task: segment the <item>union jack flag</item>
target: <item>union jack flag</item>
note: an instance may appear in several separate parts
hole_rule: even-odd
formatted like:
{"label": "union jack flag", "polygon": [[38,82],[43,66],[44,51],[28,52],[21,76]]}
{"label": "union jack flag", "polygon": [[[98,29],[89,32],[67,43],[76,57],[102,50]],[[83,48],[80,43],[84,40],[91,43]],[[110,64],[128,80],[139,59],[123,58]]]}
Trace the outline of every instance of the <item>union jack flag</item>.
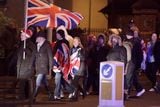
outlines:
{"label": "union jack flag", "polygon": [[65,9],[63,9],[53,4],[50,4],[50,5],[41,1],[42,0],[28,0],[27,17],[27,26],[35,25],[36,26],[50,27],[51,28],[57,27],[61,25],[64,25],[66,29],[72,29],[77,27],[80,22],[83,18],[80,14],[76,12],[72,12]]}
{"label": "union jack flag", "polygon": [[78,73],[80,66],[80,56],[78,55],[80,50],[82,49],[80,48],[79,48],[75,51],[74,52],[72,47],[71,51],[73,51],[73,52],[70,57],[70,66],[69,71],[72,77],[76,76],[74,75]]}
{"label": "union jack flag", "polygon": [[53,71],[56,72],[62,72],[63,76],[63,78],[67,81],[68,81],[69,69],[70,65],[69,52],[69,47],[64,43],[63,42],[60,46],[59,43],[55,43],[53,48],[57,49],[56,50],[56,51],[53,58]]}

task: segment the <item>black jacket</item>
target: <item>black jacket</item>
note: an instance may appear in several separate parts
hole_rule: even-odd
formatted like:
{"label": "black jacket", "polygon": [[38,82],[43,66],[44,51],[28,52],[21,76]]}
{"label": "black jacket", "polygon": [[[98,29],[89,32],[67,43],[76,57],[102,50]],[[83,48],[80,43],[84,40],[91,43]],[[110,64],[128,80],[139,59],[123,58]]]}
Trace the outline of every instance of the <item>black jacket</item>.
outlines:
{"label": "black jacket", "polygon": [[118,45],[114,47],[110,49],[110,50],[107,56],[107,61],[118,61],[123,62],[126,66],[127,60],[127,52],[125,47],[121,46],[118,46]]}
{"label": "black jacket", "polygon": [[49,71],[50,73],[53,65],[53,61],[52,50],[50,43],[46,40],[42,45],[39,50],[39,53],[37,50],[36,53],[35,66],[36,70],[36,74],[47,74],[45,75],[49,74]]}
{"label": "black jacket", "polygon": [[[35,52],[36,48],[35,44],[32,44],[34,43],[29,40],[31,39],[27,39],[26,42],[26,49],[24,50],[23,46],[24,46],[23,42],[21,43],[19,49],[18,47],[17,58],[18,56],[17,63],[17,78],[20,79],[29,79],[32,75],[33,77],[34,71],[34,64]],[[23,59],[23,53],[25,50],[25,59]]]}

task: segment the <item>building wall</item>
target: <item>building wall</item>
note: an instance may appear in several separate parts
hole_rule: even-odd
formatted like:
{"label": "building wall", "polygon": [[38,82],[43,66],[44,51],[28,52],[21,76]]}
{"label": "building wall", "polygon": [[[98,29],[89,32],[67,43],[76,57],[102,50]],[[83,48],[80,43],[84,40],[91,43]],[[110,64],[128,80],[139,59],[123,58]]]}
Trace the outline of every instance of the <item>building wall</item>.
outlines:
{"label": "building wall", "polygon": [[56,2],[54,2],[56,5],[65,9],[72,10],[72,0],[66,0],[68,1],[64,0],[53,0]]}
{"label": "building wall", "polygon": [[88,28],[89,26],[89,0],[73,0],[72,4],[73,2],[73,5],[72,10],[77,12],[81,13],[84,18],[82,22],[81,20],[80,27],[84,28]]}
{"label": "building wall", "polygon": [[80,24],[80,27],[83,28],[89,29],[90,28],[92,30],[100,29],[104,29],[108,28],[108,24],[106,19],[104,15],[98,11],[100,10],[107,5],[107,0],[71,0],[73,1],[72,4],[73,2],[72,7],[73,5],[72,10],[78,12],[82,14],[84,18]]}
{"label": "building wall", "polygon": [[106,28],[107,26],[107,21],[104,15],[98,11],[100,10],[104,7],[106,6],[107,2],[106,0],[91,0],[95,2],[92,2],[92,6],[91,11],[92,9],[91,16],[91,28]]}

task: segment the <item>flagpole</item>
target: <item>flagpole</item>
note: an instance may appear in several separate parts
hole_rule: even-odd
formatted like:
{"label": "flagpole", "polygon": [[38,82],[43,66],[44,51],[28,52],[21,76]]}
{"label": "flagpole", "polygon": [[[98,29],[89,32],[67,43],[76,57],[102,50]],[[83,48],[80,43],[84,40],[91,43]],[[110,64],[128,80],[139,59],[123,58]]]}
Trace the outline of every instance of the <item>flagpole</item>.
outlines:
{"label": "flagpole", "polygon": [[[28,4],[28,0],[25,0],[25,9],[23,10],[25,10],[24,14],[25,12],[24,19],[25,19],[24,24],[24,30],[26,33],[27,27],[27,14]],[[25,60],[26,55],[25,51],[26,47],[26,40],[25,38],[23,45],[24,43],[23,50],[24,48],[23,53],[23,59]]]}
{"label": "flagpole", "polygon": [[[47,40],[51,43],[52,43],[52,38],[53,32],[53,28],[47,28],[47,34],[48,32],[47,36]],[[54,0],[49,0],[50,5],[51,4],[54,4]]]}

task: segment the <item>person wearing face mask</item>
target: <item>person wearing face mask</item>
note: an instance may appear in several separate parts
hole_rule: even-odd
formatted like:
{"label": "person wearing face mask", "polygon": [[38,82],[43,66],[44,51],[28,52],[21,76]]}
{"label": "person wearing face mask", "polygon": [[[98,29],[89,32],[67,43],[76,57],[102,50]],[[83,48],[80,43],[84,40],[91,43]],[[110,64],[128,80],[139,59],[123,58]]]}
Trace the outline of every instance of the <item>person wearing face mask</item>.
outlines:
{"label": "person wearing face mask", "polygon": [[46,36],[47,36],[46,32],[42,30],[43,31],[39,31],[37,34],[36,40],[37,46],[35,59],[35,63],[36,79],[36,86],[32,97],[32,102],[34,103],[39,92],[39,90],[42,84],[43,84],[47,92],[49,99],[50,100],[52,99],[52,95],[50,90],[48,81],[47,80],[47,75],[49,79],[51,76],[51,72],[53,64],[52,65],[53,61],[52,51],[51,44],[50,45],[49,41],[46,40]]}
{"label": "person wearing face mask", "polygon": [[[30,98],[30,93],[32,93],[32,78],[34,74],[34,59],[36,46],[35,45],[31,40],[30,38],[31,38],[33,33],[32,32],[30,29],[25,30],[27,31],[23,30],[21,31],[20,38],[21,41],[19,47],[17,51],[17,75],[18,83],[20,88],[19,90],[19,94],[18,99],[24,100]],[[24,49],[24,42],[26,43],[25,46],[26,45]],[[25,53],[25,59],[24,56],[24,51]]]}

